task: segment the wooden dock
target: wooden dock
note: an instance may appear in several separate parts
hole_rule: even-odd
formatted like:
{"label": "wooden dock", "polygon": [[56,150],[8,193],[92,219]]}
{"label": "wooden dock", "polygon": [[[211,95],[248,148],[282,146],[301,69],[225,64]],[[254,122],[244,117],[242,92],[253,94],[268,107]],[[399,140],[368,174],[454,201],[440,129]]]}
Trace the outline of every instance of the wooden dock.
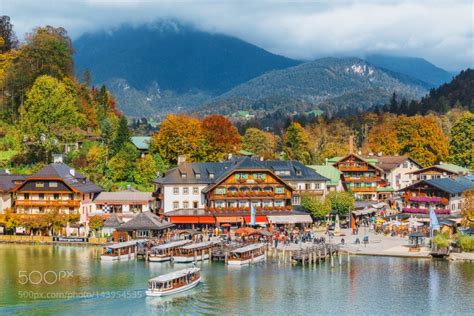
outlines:
{"label": "wooden dock", "polygon": [[304,265],[309,264],[318,263],[327,259],[333,260],[334,257],[339,255],[339,246],[331,244],[323,244],[319,245],[312,246],[297,251],[291,254],[291,260],[295,261],[298,264]]}

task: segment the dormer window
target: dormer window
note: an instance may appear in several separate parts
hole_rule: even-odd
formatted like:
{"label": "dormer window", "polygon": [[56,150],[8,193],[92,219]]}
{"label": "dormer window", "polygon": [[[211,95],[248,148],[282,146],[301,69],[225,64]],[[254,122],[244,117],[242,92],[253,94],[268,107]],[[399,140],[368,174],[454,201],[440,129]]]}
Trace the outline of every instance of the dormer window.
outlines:
{"label": "dormer window", "polygon": [[213,173],[209,173],[209,177],[210,179],[214,179],[215,174]]}
{"label": "dormer window", "polygon": [[302,171],[300,170],[296,170],[296,174],[297,176],[301,176],[302,175]]}
{"label": "dormer window", "polygon": [[196,179],[200,179],[201,178],[201,174],[200,173],[196,173],[195,175]]}
{"label": "dormer window", "polygon": [[187,174],[186,173],[182,173],[181,176],[182,179],[186,179],[187,178]]}
{"label": "dormer window", "polygon": [[44,186],[44,182],[36,182],[35,186],[38,188],[43,188]]}

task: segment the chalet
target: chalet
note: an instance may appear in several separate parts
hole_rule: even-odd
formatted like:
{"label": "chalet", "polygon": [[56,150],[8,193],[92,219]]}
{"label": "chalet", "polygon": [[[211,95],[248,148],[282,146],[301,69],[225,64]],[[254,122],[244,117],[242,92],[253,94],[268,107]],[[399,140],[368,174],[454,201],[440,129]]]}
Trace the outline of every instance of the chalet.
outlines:
{"label": "chalet", "polygon": [[80,228],[79,231],[82,234],[88,234],[87,219],[89,214],[94,209],[93,200],[103,189],[90,181],[83,175],[72,168],[61,162],[56,162],[48,165],[33,175],[26,177],[23,182],[15,186],[12,190],[14,198],[14,209],[16,213],[38,215],[43,216],[53,211],[57,211],[61,214],[80,214],[80,219],[78,224]]}
{"label": "chalet", "polygon": [[93,213],[90,215],[105,215],[116,214],[122,221],[128,221],[136,215],[146,211],[150,211],[155,209],[156,200],[151,192],[143,192],[127,190],[126,191],[110,192],[102,192],[97,195],[93,202],[95,207]]}
{"label": "chalet", "polygon": [[376,166],[383,170],[382,176],[382,180],[390,186],[395,192],[413,183],[413,173],[421,169],[421,165],[411,158],[406,156],[385,156],[379,155],[375,157],[368,157],[368,159],[375,158],[375,166]]}
{"label": "chalet", "polygon": [[343,187],[341,179],[341,175],[342,173],[336,168],[331,165],[327,164],[323,165],[311,165],[307,166],[309,167],[316,171],[316,172],[329,179],[327,183],[327,191],[336,191],[338,192],[343,190]]}
{"label": "chalet", "polygon": [[16,186],[23,182],[25,180],[25,176],[19,175],[13,175],[6,172],[0,170],[0,214],[4,214],[6,209],[12,208],[13,202],[11,190]]}
{"label": "chalet", "polygon": [[156,179],[156,193],[159,209],[175,223],[212,224],[230,222],[249,222],[251,208],[255,209],[258,215],[256,221],[267,222],[266,215],[280,212],[286,215],[292,215],[294,205],[299,205],[301,193],[308,192],[324,197],[327,191],[326,185],[327,179],[311,169],[296,161],[260,161],[247,157],[238,157],[224,162],[210,163],[189,163],[183,162],[163,176]]}
{"label": "chalet", "polygon": [[402,211],[406,213],[427,214],[429,213],[430,208],[433,208],[437,214],[458,214],[460,213],[463,200],[463,193],[468,190],[474,190],[474,182],[465,177],[458,177],[454,179],[450,178],[439,178],[426,180],[422,180],[401,190],[403,193],[403,207]]}
{"label": "chalet", "polygon": [[417,170],[410,173],[413,175],[412,179],[413,183],[421,180],[425,180],[445,178],[454,178],[458,176],[465,176],[470,174],[469,170],[463,167],[448,163],[442,163]]}
{"label": "chalet", "polygon": [[353,192],[357,200],[378,200],[379,196],[378,189],[386,186],[382,179],[383,170],[375,165],[375,163],[371,162],[356,154],[352,153],[339,159],[334,165],[341,173],[341,178],[343,186],[345,190]]}

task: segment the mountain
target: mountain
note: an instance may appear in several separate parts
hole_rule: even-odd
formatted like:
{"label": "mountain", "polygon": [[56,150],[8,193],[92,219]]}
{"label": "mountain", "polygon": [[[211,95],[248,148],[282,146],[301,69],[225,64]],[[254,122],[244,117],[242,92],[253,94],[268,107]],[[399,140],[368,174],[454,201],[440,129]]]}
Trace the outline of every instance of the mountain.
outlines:
{"label": "mountain", "polygon": [[[258,110],[264,108],[266,112],[286,107],[289,112],[296,110],[309,110],[317,107],[332,113],[343,111],[363,110],[378,104],[384,104],[393,92],[410,99],[418,99],[427,93],[426,87],[415,79],[400,75],[394,76],[392,72],[375,66],[361,59],[355,58],[323,58],[317,60],[281,70],[271,71],[237,86],[216,98],[200,110],[204,112],[217,111],[226,114],[234,113],[236,106],[241,110],[243,105],[251,109]],[[288,107],[286,102],[275,102],[279,99],[294,100]],[[273,100],[270,105],[265,100]],[[276,104],[272,108],[271,104]]]}
{"label": "mountain", "polygon": [[220,94],[240,84],[271,70],[286,68],[301,63],[298,61],[276,55],[234,37],[203,32],[189,26],[168,21],[158,23],[152,26],[143,26],[137,27],[123,26],[111,32],[98,32],[86,34],[74,41],[76,70],[79,75],[87,69],[91,71],[94,84],[107,83],[114,94],[122,96],[118,98],[119,106],[128,113],[134,108],[146,108],[147,112],[152,110],[159,111],[161,107],[174,107],[185,99],[191,99],[191,103]]}
{"label": "mountain", "polygon": [[443,113],[447,111],[451,108],[458,105],[462,106],[474,112],[474,69],[467,69],[460,72],[451,82],[444,84],[437,88],[430,91],[429,94],[420,101],[419,107],[422,113],[426,113],[427,111],[431,110]]}
{"label": "mountain", "polygon": [[399,74],[403,74],[421,81],[427,84],[429,88],[433,88],[450,81],[454,77],[451,73],[436,66],[422,58],[389,56],[383,55],[368,55],[364,59],[375,66],[389,70]]}

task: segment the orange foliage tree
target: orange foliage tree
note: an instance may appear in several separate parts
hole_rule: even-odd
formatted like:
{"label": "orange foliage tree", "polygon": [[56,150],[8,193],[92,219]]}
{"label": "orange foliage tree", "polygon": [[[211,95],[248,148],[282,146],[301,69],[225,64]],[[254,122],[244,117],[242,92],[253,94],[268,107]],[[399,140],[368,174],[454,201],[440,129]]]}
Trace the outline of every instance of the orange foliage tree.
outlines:
{"label": "orange foliage tree", "polygon": [[240,149],[241,139],[237,129],[230,120],[221,115],[208,115],[202,122],[202,130],[206,143],[207,151],[205,159],[208,161],[217,161],[225,159],[227,154],[236,152]]}

